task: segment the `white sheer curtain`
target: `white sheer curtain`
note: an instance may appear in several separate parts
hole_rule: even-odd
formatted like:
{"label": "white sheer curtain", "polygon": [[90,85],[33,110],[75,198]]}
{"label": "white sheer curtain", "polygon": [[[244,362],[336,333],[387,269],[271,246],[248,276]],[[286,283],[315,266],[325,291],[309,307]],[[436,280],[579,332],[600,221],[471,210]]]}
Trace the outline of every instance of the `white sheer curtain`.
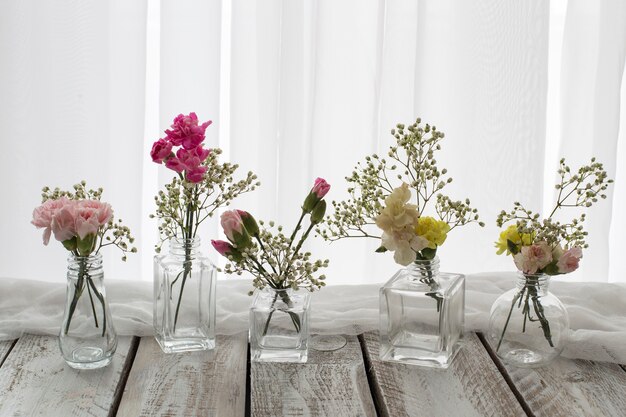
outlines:
{"label": "white sheer curtain", "polygon": [[[39,189],[44,185],[68,186],[81,179],[105,188],[104,197],[136,233],[141,253],[122,264],[113,253],[107,255],[107,277],[149,281],[156,224],[146,217],[152,209],[152,196],[170,174],[149,161],[148,148],[176,114],[194,111],[215,123],[208,131],[208,144],[224,148],[225,157],[258,174],[263,184],[259,191],[237,201],[236,206],[292,227],[302,200],[316,176],[325,177],[333,186],[330,199],[343,199],[346,187],[344,178],[367,153],[382,152],[390,145],[389,130],[398,122],[410,122],[418,115],[447,133],[439,160],[456,179],[449,189],[452,197],[470,197],[488,227],[469,227],[451,235],[440,253],[443,269],[464,272],[513,270],[512,259],[495,256],[492,243],[497,236],[495,214],[518,199],[535,210],[548,209],[559,155],[576,165],[596,155],[617,181],[610,195],[589,215],[590,249],[586,251],[581,270],[561,280],[626,281],[626,262],[620,253],[626,225],[626,105],[626,88],[622,84],[626,51],[626,5],[620,0],[589,2],[582,0],[487,1],[437,0],[255,0],[72,1],[0,0],[0,138],[1,218],[0,277],[63,281],[65,253],[58,243],[44,249],[38,232],[29,224],[32,208],[39,203]],[[384,281],[396,268],[390,256],[374,254],[375,242],[354,241],[329,244],[314,241],[310,246],[316,255],[330,258],[329,283],[370,283]],[[218,260],[206,243],[218,233],[215,220],[202,233],[208,254]]]}

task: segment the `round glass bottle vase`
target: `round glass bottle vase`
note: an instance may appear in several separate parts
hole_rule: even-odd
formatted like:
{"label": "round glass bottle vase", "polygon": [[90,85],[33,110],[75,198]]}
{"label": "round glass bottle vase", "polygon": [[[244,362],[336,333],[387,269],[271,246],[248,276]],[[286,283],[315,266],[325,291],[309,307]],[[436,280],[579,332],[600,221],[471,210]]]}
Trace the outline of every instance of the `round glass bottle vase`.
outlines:
{"label": "round glass bottle vase", "polygon": [[103,281],[104,276],[101,253],[88,256],[78,256],[70,255],[68,259],[66,302],[63,320],[59,336],[59,343],[62,354],[67,364],[75,369],[95,369],[103,367],[110,363],[117,346],[117,337],[113,324]]}
{"label": "round glass bottle vase", "polygon": [[399,271],[380,289],[380,359],[386,361],[399,362],[435,368],[447,368],[459,351],[464,329],[465,280],[463,274],[439,273],[439,260],[436,256],[433,260],[419,260]]}
{"label": "round glass bottle vase", "polygon": [[558,298],[548,291],[550,276],[543,274],[524,274],[520,272],[517,277],[516,288],[504,293],[496,300],[491,308],[488,335],[489,340],[498,357],[508,364],[520,367],[537,367],[547,364],[558,356],[562,351],[566,342],[569,329],[569,319],[567,311]]}
{"label": "round glass bottle vase", "polygon": [[215,348],[216,298],[216,267],[200,252],[200,239],[174,239],[169,240],[169,252],[154,257],[154,318],[155,338],[164,352],[169,353],[203,350],[211,350]]}
{"label": "round glass bottle vase", "polygon": [[249,339],[251,354],[251,360],[257,362],[291,362],[304,363],[308,359],[310,294],[307,290],[279,289],[265,287],[263,290],[256,290],[250,311]]}

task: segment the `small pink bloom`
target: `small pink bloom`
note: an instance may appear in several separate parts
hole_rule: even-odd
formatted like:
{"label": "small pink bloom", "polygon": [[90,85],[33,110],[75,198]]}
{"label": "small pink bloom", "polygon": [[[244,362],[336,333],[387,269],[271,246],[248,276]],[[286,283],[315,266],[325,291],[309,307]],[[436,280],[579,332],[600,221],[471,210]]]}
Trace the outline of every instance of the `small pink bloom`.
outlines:
{"label": "small pink bloom", "polygon": [[201,162],[203,162],[207,159],[211,152],[212,151],[210,149],[206,149],[201,146],[201,145],[197,147],[194,150],[195,155],[199,158]]}
{"label": "small pink bloom", "polygon": [[204,178],[204,174],[205,174],[207,170],[207,166],[197,166],[196,168],[190,169],[186,171],[186,179],[189,181],[193,183],[197,183],[202,182]]}
{"label": "small pink bloom", "polygon": [[236,210],[225,211],[221,216],[221,225],[227,238],[232,242],[236,241],[235,240],[235,233],[242,234],[243,230],[243,222],[239,214]]}
{"label": "small pink bloom", "polygon": [[38,228],[44,228],[43,241],[44,245],[48,245],[52,230],[52,220],[54,215],[65,206],[73,203],[65,197],[62,197],[56,200],[47,200],[40,206],[34,209],[31,223]]}
{"label": "small pink bloom", "polygon": [[152,158],[153,162],[161,164],[171,153],[172,149],[172,143],[164,139],[160,139],[154,143],[150,154]]}
{"label": "small pink bloom", "polygon": [[552,260],[552,250],[546,242],[542,241],[529,246],[523,246],[520,252],[514,255],[514,262],[518,269],[524,273],[529,274],[534,274],[547,266]]}
{"label": "small pink bloom", "polygon": [[171,157],[166,160],[166,167],[174,171],[179,173],[183,171],[185,167],[181,161],[177,158],[175,157]]}
{"label": "small pink bloom", "polygon": [[96,214],[86,218],[80,215],[75,218],[75,230],[76,234],[80,239],[84,239],[87,235],[96,235],[100,227]]}
{"label": "small pink bloom", "polygon": [[224,256],[228,256],[228,254],[233,248],[233,246],[228,242],[220,240],[211,240],[211,244],[220,255]]}
{"label": "small pink bloom", "polygon": [[74,204],[66,204],[65,206],[55,213],[52,219],[51,227],[54,234],[55,239],[61,242],[70,239],[76,235],[75,223],[76,215],[76,209]]}
{"label": "small pink bloom", "polygon": [[579,247],[573,247],[564,252],[560,257],[557,262],[558,269],[560,273],[569,273],[575,271],[579,266],[579,262],[582,257],[582,249]]}
{"label": "small pink bloom", "polygon": [[314,192],[318,198],[318,199],[322,199],[327,194],[330,189],[330,185],[322,178],[317,178],[315,181],[313,189],[312,187],[312,192]]}
{"label": "small pink bloom", "polygon": [[98,200],[80,200],[77,205],[80,213],[81,213],[81,210],[93,210],[93,214],[96,218],[100,226],[104,226],[112,219],[113,215],[112,207],[108,203],[102,202]]}
{"label": "small pink bloom", "polygon": [[198,125],[198,119],[196,114],[192,112],[188,115],[184,115],[180,114],[175,118],[170,131],[169,129],[165,131],[168,140],[175,146],[182,146],[186,149],[193,149],[200,145],[205,140],[205,129],[213,122],[209,121]]}
{"label": "small pink bloom", "polygon": [[186,170],[192,170],[196,168],[200,165],[201,161],[199,157],[195,154],[195,149],[189,150],[181,148],[177,151],[176,155]]}

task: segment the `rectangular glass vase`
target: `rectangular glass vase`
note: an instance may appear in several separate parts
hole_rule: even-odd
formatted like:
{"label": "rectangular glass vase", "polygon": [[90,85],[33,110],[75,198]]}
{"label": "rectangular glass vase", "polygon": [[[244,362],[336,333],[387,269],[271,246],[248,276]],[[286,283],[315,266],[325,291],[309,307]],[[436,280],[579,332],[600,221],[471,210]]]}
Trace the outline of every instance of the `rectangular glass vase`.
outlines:
{"label": "rectangular glass vase", "polygon": [[256,291],[250,311],[249,341],[251,352],[251,360],[257,362],[285,362],[306,363],[308,356],[310,294],[304,290],[294,291],[290,289],[278,290],[267,287],[265,289]]}
{"label": "rectangular glass vase", "polygon": [[450,365],[460,348],[464,330],[464,310],[465,280],[463,275],[438,272],[438,264],[426,269],[419,265],[412,265],[396,273],[380,290],[380,360],[406,363],[415,365],[445,369]]}

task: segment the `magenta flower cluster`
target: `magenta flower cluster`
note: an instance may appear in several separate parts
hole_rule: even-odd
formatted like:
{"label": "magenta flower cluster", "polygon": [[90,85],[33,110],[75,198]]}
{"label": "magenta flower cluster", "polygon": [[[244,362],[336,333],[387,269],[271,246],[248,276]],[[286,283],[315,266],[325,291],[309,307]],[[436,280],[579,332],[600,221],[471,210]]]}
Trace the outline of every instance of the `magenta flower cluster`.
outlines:
{"label": "magenta flower cluster", "polygon": [[210,120],[199,125],[198,116],[193,112],[188,115],[179,114],[174,120],[171,129],[165,130],[166,137],[160,139],[154,143],[150,154],[152,158],[153,162],[160,164],[165,163],[166,167],[184,176],[187,181],[194,183],[198,183],[202,181],[207,170],[207,167],[201,164],[209,157],[211,151],[203,147],[206,128],[212,124]]}

